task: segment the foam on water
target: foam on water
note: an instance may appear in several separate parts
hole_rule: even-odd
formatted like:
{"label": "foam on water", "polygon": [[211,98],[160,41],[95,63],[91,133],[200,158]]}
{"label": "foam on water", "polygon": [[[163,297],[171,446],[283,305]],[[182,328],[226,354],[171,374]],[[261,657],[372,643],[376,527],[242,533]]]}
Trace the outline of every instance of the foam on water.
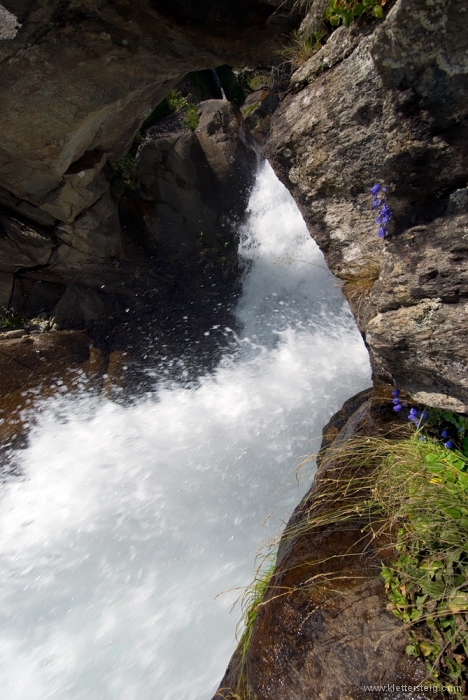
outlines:
{"label": "foam on water", "polygon": [[[286,517],[307,487],[305,480],[298,489],[294,475],[301,456],[316,450],[321,427],[345,399],[371,383],[367,352],[337,286],[289,194],[266,165],[261,169],[250,203],[250,217],[242,233],[241,253],[250,264],[238,313],[245,327],[237,348],[225,356],[216,371],[205,376],[192,389],[172,383],[160,386],[155,396],[124,406],[89,395],[49,399],[30,437],[29,447],[16,455],[24,476],[7,482],[0,503],[0,685],[2,700],[209,700],[235,647],[234,633],[239,611],[228,613],[237,591],[215,598],[220,591],[250,583],[258,545],[281,529],[280,517]],[[262,529],[262,521],[273,510],[273,515]]]}

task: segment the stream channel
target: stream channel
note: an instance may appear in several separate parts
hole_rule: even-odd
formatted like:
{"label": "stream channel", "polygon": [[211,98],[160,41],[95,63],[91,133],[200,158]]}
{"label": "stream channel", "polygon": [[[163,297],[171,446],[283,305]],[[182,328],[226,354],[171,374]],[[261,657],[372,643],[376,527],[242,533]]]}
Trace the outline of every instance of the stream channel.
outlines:
{"label": "stream channel", "polygon": [[[336,279],[329,271],[292,198],[266,163],[261,166],[250,201],[248,218],[241,231],[240,254],[245,263],[242,293],[236,310],[240,331],[221,329],[230,339],[215,370],[201,371],[196,382],[188,383],[167,374],[154,380],[154,389],[128,403],[112,401],[85,390],[73,395],[63,392],[45,400],[30,432],[26,447],[14,452],[17,476],[10,475],[3,484],[0,505],[0,693],[3,700],[210,700],[234,650],[239,607],[229,612],[244,586],[252,581],[258,548],[282,530],[285,521],[311,483],[310,469],[297,483],[295,471],[302,458],[318,449],[322,427],[347,398],[370,385],[369,357]],[[207,327],[206,334],[221,330]]]}

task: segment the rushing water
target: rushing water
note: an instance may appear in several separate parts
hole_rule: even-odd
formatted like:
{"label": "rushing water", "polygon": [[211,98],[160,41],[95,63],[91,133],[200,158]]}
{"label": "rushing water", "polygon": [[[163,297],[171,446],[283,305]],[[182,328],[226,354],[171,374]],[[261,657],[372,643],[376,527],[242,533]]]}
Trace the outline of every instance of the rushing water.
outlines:
{"label": "rushing water", "polygon": [[242,232],[241,255],[250,263],[237,313],[245,331],[239,336],[228,330],[234,341],[215,371],[208,373],[192,388],[176,382],[160,383],[154,393],[125,406],[88,394],[49,399],[31,433],[28,447],[15,455],[22,476],[7,481],[0,504],[0,688],[2,700],[208,700],[220,680],[235,645],[234,634],[239,611],[228,614],[238,590],[214,598],[221,591],[250,583],[259,545],[282,528],[282,523],[308,486],[308,480],[297,486],[294,472],[302,456],[317,449],[321,427],[346,398],[370,384],[367,353],[339,289],[292,200],[267,165],[263,165],[251,198],[249,219]]}

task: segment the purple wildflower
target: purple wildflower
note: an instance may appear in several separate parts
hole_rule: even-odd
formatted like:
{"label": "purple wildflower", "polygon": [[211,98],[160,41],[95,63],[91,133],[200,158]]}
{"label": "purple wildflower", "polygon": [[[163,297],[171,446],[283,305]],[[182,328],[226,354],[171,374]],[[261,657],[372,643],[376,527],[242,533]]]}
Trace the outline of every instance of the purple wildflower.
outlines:
{"label": "purple wildflower", "polygon": [[395,406],[394,404],[393,410],[397,412],[399,412],[403,409],[402,408],[401,404],[396,404]]}
{"label": "purple wildflower", "polygon": [[448,438],[448,432],[447,430],[443,430],[441,433],[441,437],[444,438]]}
{"label": "purple wildflower", "polygon": [[400,393],[399,389],[395,389],[391,391],[392,395],[392,396],[396,398],[399,397]]}
{"label": "purple wildflower", "polygon": [[[379,227],[377,235],[381,238],[385,238],[387,234],[387,230],[386,226],[392,217],[392,212],[386,202],[386,198],[385,194],[387,190],[387,187],[383,187],[377,183],[369,190],[373,196],[372,207],[374,209],[381,207],[375,220],[376,223]],[[377,195],[381,192],[381,196]]]}
{"label": "purple wildflower", "polygon": [[451,440],[447,440],[444,444],[444,446],[448,449],[452,449],[453,446],[453,442]]}

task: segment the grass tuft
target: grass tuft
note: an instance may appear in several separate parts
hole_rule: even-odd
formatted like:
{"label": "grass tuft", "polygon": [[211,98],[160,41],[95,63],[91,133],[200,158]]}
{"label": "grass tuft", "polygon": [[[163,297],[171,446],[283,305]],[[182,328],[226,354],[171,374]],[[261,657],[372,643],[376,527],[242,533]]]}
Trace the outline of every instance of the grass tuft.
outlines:
{"label": "grass tuft", "polygon": [[243,594],[241,606],[242,610],[242,617],[238,625],[237,632],[241,626],[243,631],[240,636],[238,645],[241,653],[241,662],[243,662],[247,653],[251,638],[255,621],[257,617],[258,610],[263,601],[265,593],[276,565],[276,553],[270,552],[264,559],[256,572],[254,580],[247,588]]}
{"label": "grass tuft", "polygon": [[[430,680],[439,687],[453,685],[453,696],[459,700],[466,696],[468,677],[468,468],[466,457],[460,452],[450,450],[419,431],[409,435],[405,426],[393,439],[380,437],[357,437],[328,448],[321,456],[321,465],[312,498],[303,512],[303,517],[284,532],[282,540],[316,532],[331,524],[357,522],[364,536],[374,543],[395,541],[396,559],[381,568],[389,600],[388,610],[402,621],[410,636],[407,653],[425,660]],[[244,629],[240,641],[241,660],[245,659],[257,614],[274,570],[274,559],[270,558],[267,566],[263,564],[243,598],[243,617]],[[321,574],[307,582],[310,586],[327,581],[327,574]],[[329,576],[331,582],[336,573]]]}
{"label": "grass tuft", "polygon": [[318,32],[312,36],[307,36],[295,30],[290,36],[291,43],[286,46],[281,52],[283,59],[291,64],[293,68],[297,68],[318,52],[322,47],[323,34]]}

